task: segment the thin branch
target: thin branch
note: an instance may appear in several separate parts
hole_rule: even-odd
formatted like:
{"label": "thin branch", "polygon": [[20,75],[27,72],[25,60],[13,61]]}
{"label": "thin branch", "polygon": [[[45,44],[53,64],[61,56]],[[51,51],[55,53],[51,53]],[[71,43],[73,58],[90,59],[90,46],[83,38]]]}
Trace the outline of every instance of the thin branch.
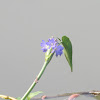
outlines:
{"label": "thin branch", "polygon": [[94,91],[86,92],[80,92],[68,93],[60,94],[53,96],[47,96],[45,95],[41,97],[35,98],[30,99],[33,100],[39,100],[48,99],[52,99],[61,97],[65,97],[70,96],[74,94],[85,95],[85,96],[94,97],[100,96],[100,91],[98,91],[92,90]]}
{"label": "thin branch", "polygon": [[4,95],[0,95],[0,98],[5,99],[14,100],[18,100],[14,98],[9,96]]}

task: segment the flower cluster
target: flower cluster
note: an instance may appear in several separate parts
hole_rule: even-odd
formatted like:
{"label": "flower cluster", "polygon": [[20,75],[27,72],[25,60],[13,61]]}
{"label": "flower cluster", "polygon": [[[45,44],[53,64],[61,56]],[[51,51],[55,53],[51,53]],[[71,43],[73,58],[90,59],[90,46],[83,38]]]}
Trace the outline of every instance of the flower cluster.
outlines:
{"label": "flower cluster", "polygon": [[60,57],[63,52],[64,47],[63,47],[57,42],[58,41],[53,38],[51,38],[47,41],[49,42],[45,42],[43,39],[41,45],[43,52],[45,52],[49,49],[53,50],[50,52],[53,53],[55,52],[57,57],[59,55],[60,55]]}

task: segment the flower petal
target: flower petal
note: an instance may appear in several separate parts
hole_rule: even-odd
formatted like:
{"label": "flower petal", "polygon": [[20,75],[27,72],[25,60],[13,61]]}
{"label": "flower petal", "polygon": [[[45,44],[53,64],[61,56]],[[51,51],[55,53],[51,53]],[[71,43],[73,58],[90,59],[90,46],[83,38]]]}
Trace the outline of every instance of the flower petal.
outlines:
{"label": "flower petal", "polygon": [[55,51],[56,52],[56,56],[60,55],[60,57],[63,52],[63,50],[64,48],[60,45],[58,45]]}

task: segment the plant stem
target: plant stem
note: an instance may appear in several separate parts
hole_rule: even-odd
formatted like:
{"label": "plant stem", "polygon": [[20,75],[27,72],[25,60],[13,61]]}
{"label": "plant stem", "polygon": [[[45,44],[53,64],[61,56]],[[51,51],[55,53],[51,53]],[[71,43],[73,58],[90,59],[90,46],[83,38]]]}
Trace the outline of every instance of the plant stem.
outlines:
{"label": "plant stem", "polygon": [[47,65],[48,65],[49,62],[47,61],[45,61],[41,70],[36,78],[32,84],[24,95],[21,99],[21,100],[25,100],[26,98],[30,93],[37,83],[38,81],[41,77],[45,70]]}

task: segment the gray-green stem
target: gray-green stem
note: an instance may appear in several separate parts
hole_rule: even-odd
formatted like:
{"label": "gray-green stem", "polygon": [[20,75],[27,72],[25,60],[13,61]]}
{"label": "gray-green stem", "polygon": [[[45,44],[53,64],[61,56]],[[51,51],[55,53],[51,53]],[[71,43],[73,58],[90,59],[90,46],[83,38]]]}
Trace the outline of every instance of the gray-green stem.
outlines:
{"label": "gray-green stem", "polygon": [[45,70],[47,65],[48,65],[49,61],[45,61],[43,66],[41,70],[36,78],[30,87],[21,99],[21,100],[25,100],[26,98],[30,93],[37,83],[37,82],[41,77]]}

